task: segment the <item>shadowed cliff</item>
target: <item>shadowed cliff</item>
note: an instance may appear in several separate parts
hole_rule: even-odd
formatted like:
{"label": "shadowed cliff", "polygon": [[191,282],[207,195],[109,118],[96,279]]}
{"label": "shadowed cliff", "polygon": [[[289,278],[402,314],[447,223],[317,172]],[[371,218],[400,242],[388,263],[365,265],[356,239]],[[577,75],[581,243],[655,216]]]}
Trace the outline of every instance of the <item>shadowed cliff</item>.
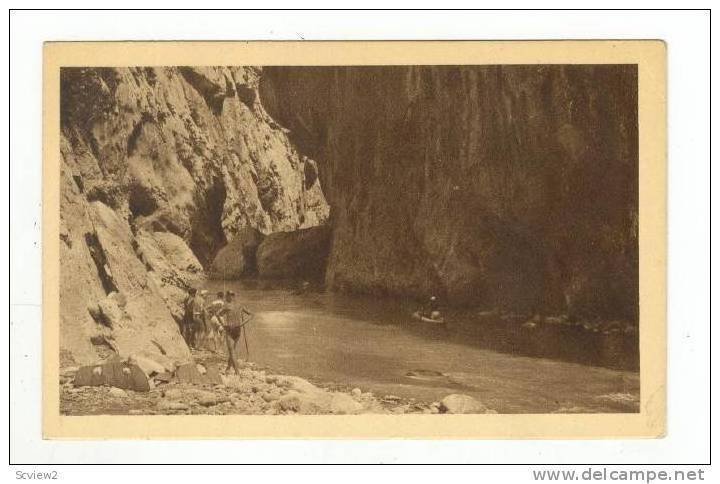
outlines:
{"label": "shadowed cliff", "polygon": [[635,65],[592,66],[265,67],[259,89],[262,102],[272,117],[292,131],[289,135],[301,152],[319,161],[320,177],[332,211],[333,238],[326,276],[328,287],[362,292],[420,297],[437,292],[455,304],[502,308],[515,311],[564,312],[579,316],[637,319],[638,284],[637,207],[637,73]]}

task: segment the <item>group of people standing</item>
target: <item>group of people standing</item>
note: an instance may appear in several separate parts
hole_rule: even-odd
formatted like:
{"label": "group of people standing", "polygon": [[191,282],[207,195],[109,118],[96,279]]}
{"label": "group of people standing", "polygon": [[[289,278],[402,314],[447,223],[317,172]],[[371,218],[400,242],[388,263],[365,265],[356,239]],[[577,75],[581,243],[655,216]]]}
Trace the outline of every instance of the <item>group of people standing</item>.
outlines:
{"label": "group of people standing", "polygon": [[186,342],[192,349],[198,349],[198,342],[203,339],[207,345],[212,342],[214,350],[218,350],[218,340],[225,339],[228,355],[228,370],[232,367],[238,375],[239,373],[236,354],[236,348],[241,336],[245,336],[246,346],[245,326],[253,315],[235,302],[235,293],[231,291],[218,291],[215,299],[210,302],[208,290],[199,291],[195,288],[189,288],[184,304],[184,316],[181,331]]}

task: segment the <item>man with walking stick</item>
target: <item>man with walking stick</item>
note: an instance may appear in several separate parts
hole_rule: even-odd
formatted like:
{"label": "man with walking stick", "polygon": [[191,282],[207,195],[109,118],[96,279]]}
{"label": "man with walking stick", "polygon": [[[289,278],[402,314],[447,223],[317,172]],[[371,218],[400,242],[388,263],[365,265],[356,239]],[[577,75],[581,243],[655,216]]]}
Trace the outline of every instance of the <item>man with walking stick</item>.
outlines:
{"label": "man with walking stick", "polygon": [[235,293],[231,291],[227,291],[225,295],[225,304],[221,311],[224,322],[225,336],[228,353],[228,364],[226,372],[233,368],[238,375],[239,371],[236,355],[236,348],[241,336],[243,336],[245,344],[247,356],[249,357],[249,351],[246,334],[246,324],[250,322],[252,314],[243,307],[237,306],[234,300]]}

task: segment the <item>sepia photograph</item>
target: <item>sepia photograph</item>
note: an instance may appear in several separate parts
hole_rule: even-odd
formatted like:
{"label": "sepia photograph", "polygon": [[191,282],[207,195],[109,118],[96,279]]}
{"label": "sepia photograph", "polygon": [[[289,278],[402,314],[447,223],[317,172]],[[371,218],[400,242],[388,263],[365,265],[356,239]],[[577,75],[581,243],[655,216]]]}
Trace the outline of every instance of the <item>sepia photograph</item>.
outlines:
{"label": "sepia photograph", "polygon": [[711,9],[549,8],[524,2],[496,9],[419,3],[414,9],[369,5],[257,5],[175,3],[172,9],[129,3],[121,8],[58,8],[43,1],[8,10],[8,300],[7,343],[8,472],[13,479],[115,484],[147,476],[180,484],[205,480],[229,482],[355,484],[407,481],[416,484],[448,482],[712,481],[711,157]]}
{"label": "sepia photograph", "polygon": [[[83,63],[57,66],[57,138],[44,147],[57,162],[57,176],[45,180],[57,188],[57,317],[52,324],[57,336],[52,388],[56,417],[184,417],[264,416],[270,429],[301,416],[393,416],[397,421],[421,414],[428,425],[440,425],[449,415],[641,417],[643,397],[664,398],[656,392],[642,395],[641,340],[662,334],[663,319],[641,320],[639,66],[631,62],[585,62],[387,63],[307,65],[273,63],[203,64]],[[664,415],[647,427],[662,433]]]}

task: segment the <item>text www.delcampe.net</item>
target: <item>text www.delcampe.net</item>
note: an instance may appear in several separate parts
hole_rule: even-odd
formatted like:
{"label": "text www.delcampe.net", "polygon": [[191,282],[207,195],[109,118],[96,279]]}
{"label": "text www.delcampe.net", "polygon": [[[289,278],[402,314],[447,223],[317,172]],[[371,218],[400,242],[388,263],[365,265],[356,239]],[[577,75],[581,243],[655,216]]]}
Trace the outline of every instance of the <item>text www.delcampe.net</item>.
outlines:
{"label": "text www.delcampe.net", "polygon": [[583,470],[574,469],[562,470],[549,469],[537,470],[532,470],[533,481],[597,481],[602,482],[613,481],[642,482],[649,483],[657,481],[705,481],[705,470],[701,469],[685,470],[628,469],[596,468],[590,467]]}

